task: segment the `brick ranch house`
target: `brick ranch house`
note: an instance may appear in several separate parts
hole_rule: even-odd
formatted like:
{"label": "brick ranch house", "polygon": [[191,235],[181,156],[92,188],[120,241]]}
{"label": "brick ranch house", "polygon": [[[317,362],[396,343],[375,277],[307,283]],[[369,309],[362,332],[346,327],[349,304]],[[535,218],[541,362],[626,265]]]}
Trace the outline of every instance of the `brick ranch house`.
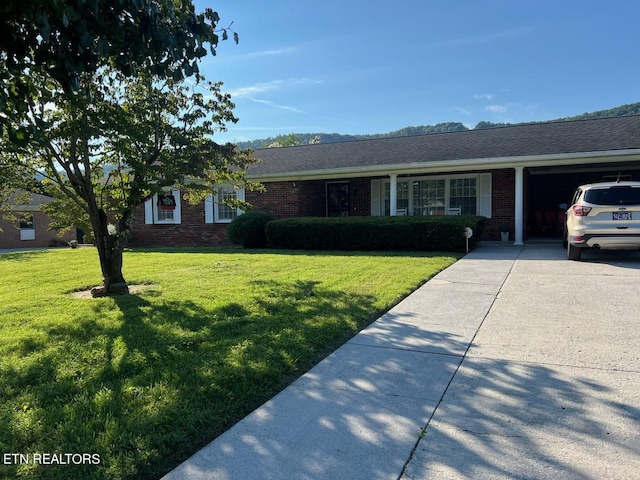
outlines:
{"label": "brick ranch house", "polygon": [[12,221],[0,219],[0,248],[39,248],[66,244],[77,237],[76,229],[72,229],[61,235],[56,230],[49,230],[49,225],[52,221],[50,217],[40,210],[42,206],[54,200],[50,197],[34,193],[29,193],[29,202],[20,204],[12,204],[9,211],[16,219]]}
{"label": "brick ranch house", "polygon": [[245,199],[258,210],[267,212],[277,218],[304,216],[355,216],[477,214],[489,218],[482,240],[499,240],[501,227],[508,227],[510,240],[519,245],[533,237],[560,237],[564,215],[563,208],[577,185],[619,178],[637,180],[640,176],[640,115],[597,119],[526,124],[468,131],[256,150],[254,155],[263,161],[249,168],[247,177],[265,184],[266,193],[247,192],[220,187],[215,196],[196,206],[191,206],[181,199],[178,191],[171,192],[175,205],[166,210],[161,207],[163,198],[155,198],[140,206],[131,244],[135,246],[227,246],[226,230],[229,222],[240,213],[221,202],[227,196]]}

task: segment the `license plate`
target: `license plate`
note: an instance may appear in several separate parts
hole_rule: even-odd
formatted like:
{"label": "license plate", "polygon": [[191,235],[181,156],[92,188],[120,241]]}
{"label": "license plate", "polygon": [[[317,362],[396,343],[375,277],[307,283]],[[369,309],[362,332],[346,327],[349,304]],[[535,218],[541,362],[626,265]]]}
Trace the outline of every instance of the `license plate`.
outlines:
{"label": "license plate", "polygon": [[632,220],[632,213],[630,212],[613,212],[613,220]]}

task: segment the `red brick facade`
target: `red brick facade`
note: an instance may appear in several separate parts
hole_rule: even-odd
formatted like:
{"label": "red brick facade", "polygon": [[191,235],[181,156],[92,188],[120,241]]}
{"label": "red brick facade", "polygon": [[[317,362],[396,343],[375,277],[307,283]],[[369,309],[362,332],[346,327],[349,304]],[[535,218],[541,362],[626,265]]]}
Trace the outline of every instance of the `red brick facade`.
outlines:
{"label": "red brick facade", "polygon": [[129,245],[136,246],[192,247],[223,246],[229,245],[227,237],[227,230],[228,224],[222,223],[205,223],[205,210],[204,201],[196,205],[191,205],[181,198],[181,224],[145,224],[145,210],[144,205],[140,205],[136,212],[133,224],[132,235]]}
{"label": "red brick facade", "polygon": [[[4,221],[0,222],[0,227],[2,230],[0,233],[0,248],[38,248],[62,245],[76,239],[76,230],[72,229],[60,236],[57,231],[49,231],[49,225],[52,219],[40,211],[24,211],[23,215],[33,215],[34,219],[33,239],[25,240],[21,240],[20,222],[14,222]],[[13,214],[17,216],[22,212],[14,211]]]}
{"label": "red brick facade", "polygon": [[[266,192],[246,192],[246,201],[253,205],[255,210],[267,212],[275,218],[286,218],[306,216],[316,216],[323,217],[327,215],[327,183],[348,183],[350,216],[369,216],[371,212],[371,183],[373,177],[347,179],[300,181],[265,182]],[[130,246],[188,246],[207,246],[216,247],[230,245],[226,234],[229,223],[205,223],[205,213],[204,202],[194,206],[181,199],[181,224],[146,224],[144,206],[137,209]],[[514,224],[514,182],[515,176],[514,169],[492,170],[492,218],[488,221],[487,229],[483,235],[484,240],[500,240],[499,226],[505,224],[509,225],[513,236]]]}
{"label": "red brick facade", "polygon": [[[277,182],[265,184],[267,191],[263,193],[247,192],[246,200],[254,206],[256,210],[267,212],[275,218],[286,218],[308,216],[327,216],[327,181],[313,181]],[[350,216],[370,216],[371,178],[361,178],[361,179],[331,180],[332,182],[349,184],[350,205],[349,212]]]}
{"label": "red brick facade", "polygon": [[492,175],[492,217],[487,222],[486,229],[482,236],[482,240],[500,240],[500,227],[503,225],[508,225],[512,241],[515,228],[515,219],[514,215],[515,207],[515,171],[512,169],[498,170],[491,171]]}

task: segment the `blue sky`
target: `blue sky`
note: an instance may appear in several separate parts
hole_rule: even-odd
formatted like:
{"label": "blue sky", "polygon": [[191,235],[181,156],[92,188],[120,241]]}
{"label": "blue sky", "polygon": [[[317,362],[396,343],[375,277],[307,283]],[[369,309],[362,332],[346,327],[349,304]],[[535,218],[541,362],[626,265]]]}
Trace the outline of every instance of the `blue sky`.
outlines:
{"label": "blue sky", "polygon": [[215,138],[219,141],[240,141],[296,132],[334,132],[346,134],[382,133],[409,126],[454,121],[473,127],[478,121],[517,122],[553,119],[640,101],[640,4],[630,0],[593,1],[589,0],[459,0],[455,1],[401,0],[394,2],[355,0],[194,0],[198,11],[208,6],[219,12],[222,26],[233,22],[233,27],[241,39],[237,46],[231,40],[220,44],[217,57],[207,56],[200,68],[209,81],[224,81],[224,91],[231,93],[240,122]]}

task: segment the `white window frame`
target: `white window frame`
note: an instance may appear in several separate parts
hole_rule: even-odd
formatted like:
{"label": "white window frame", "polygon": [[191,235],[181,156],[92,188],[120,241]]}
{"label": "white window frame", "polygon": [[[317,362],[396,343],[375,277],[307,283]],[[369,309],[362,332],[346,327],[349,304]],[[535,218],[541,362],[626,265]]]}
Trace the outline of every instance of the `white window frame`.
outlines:
{"label": "white window frame", "polygon": [[[21,221],[19,230],[20,232],[20,241],[28,241],[35,240],[35,215],[30,215],[30,222],[25,221]],[[22,223],[31,223],[31,227],[22,227]]]}
{"label": "white window frame", "polygon": [[220,205],[222,201],[220,196],[226,192],[233,191],[236,195],[236,200],[245,201],[245,190],[243,187],[237,188],[231,185],[223,185],[216,187],[216,195],[208,195],[205,200],[205,223],[231,223],[235,217],[236,218],[244,212],[240,209],[236,209],[236,216],[233,218],[220,218]]}
{"label": "white window frame", "polygon": [[[450,180],[456,179],[471,178],[476,179],[476,215],[481,215],[491,219],[491,192],[492,186],[491,177],[491,173],[475,173],[471,174],[435,175],[401,177],[397,179],[397,183],[408,182],[408,208],[407,215],[414,215],[413,208],[413,193],[412,182],[416,181],[431,180],[444,180],[445,186],[444,208],[448,215],[453,213],[450,203],[451,195],[451,191]],[[385,193],[390,182],[390,178],[385,178],[378,180],[372,180],[372,215],[384,216],[386,214],[385,201]]]}
{"label": "white window frame", "polygon": [[181,223],[181,201],[180,190],[176,189],[166,193],[173,195],[176,201],[176,206],[173,212],[173,219],[161,220],[158,215],[159,209],[157,205],[158,199],[158,194],[156,194],[150,199],[145,202],[145,223],[149,224],[168,225]]}

